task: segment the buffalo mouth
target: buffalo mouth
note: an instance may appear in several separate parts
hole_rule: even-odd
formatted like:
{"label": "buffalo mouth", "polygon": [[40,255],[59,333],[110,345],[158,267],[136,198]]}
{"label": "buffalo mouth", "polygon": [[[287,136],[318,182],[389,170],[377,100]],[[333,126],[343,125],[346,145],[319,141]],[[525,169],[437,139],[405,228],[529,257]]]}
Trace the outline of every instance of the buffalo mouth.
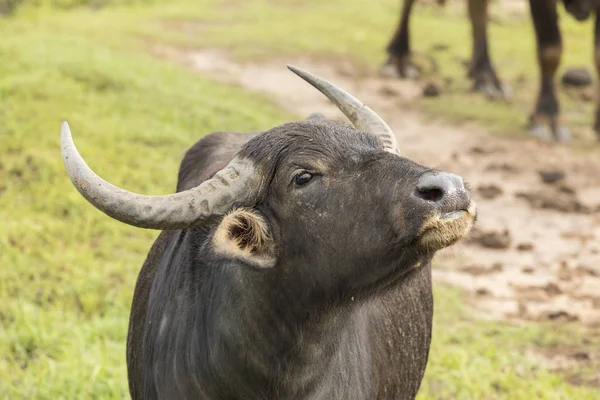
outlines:
{"label": "buffalo mouth", "polygon": [[419,231],[417,238],[417,244],[422,248],[429,252],[433,252],[452,245],[464,238],[469,234],[474,225],[477,213],[477,207],[475,201],[471,200],[467,207],[451,211],[444,212],[436,211],[428,216]]}

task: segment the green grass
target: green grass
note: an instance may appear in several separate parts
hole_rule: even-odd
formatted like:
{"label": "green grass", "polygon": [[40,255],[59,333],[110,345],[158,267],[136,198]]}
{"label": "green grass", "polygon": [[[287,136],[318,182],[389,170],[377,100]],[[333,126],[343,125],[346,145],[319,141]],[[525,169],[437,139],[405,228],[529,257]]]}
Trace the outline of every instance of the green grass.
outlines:
{"label": "green grass", "polygon": [[255,130],[283,122],[290,117],[262,100],[230,87],[213,84],[193,74],[138,53],[115,52],[96,42],[53,32],[15,29],[10,21],[3,23],[0,44],[0,155],[0,302],[0,398],[42,398],[46,399],[123,398],[126,392],[124,349],[129,308],[136,275],[156,233],[132,228],[113,221],[87,204],[70,184],[60,157],[59,132],[61,119],[69,120],[78,147],[92,168],[114,183],[141,193],[162,194],[174,191],[178,165],[184,151],[205,133],[220,129]]}
{"label": "green grass", "polygon": [[[395,7],[393,1],[382,1],[382,11],[363,9],[362,24],[351,28],[338,21],[328,25],[322,13],[336,11],[340,19],[359,20],[359,5],[341,11],[340,2],[288,1],[285,8],[264,3],[228,2],[226,15],[221,1],[209,0],[194,8],[188,1],[154,6],[59,12],[22,7],[14,18],[0,21],[0,240],[0,399],[114,399],[127,397],[125,346],[129,310],[135,279],[156,232],[137,229],[115,222],[89,205],[70,184],[61,161],[59,143],[60,121],[69,120],[77,146],[91,167],[113,183],[141,193],[160,194],[174,191],[178,164],[184,151],[203,134],[215,130],[245,131],[266,128],[293,118],[263,98],[208,80],[185,69],[148,56],[148,43],[158,41],[185,46],[207,45],[223,47],[247,57],[256,54],[282,56],[307,51],[324,58],[333,47],[336,55],[376,65],[381,59],[379,38],[384,38]],[[543,370],[523,355],[526,350],[597,346],[596,339],[586,339],[576,326],[555,327],[541,324],[515,326],[473,320],[463,305],[465,298],[453,289],[437,288],[434,342],[421,398],[591,399],[599,397],[596,389],[570,386],[563,377]],[[179,31],[165,30],[164,20],[201,19],[213,18],[205,32],[192,37]],[[276,35],[269,34],[268,26],[257,23],[266,11]],[[240,25],[220,25],[245,11]],[[295,12],[298,26],[288,26],[276,18],[290,18]],[[419,20],[433,20],[433,12],[423,12]],[[339,32],[354,32],[351,37],[340,37]],[[285,40],[297,47],[285,50]],[[449,33],[439,36],[449,41]]]}
{"label": "green grass", "polygon": [[[226,49],[241,60],[261,60],[274,57],[288,59],[306,55],[328,62],[344,59],[352,61],[367,73],[375,73],[385,59],[385,48],[396,25],[400,9],[400,0],[378,0],[375,6],[371,0],[283,0],[279,1],[265,0],[242,1],[236,0],[180,0],[176,1],[140,0],[134,6],[81,9],[63,17],[47,18],[46,11],[40,18],[38,8],[21,7],[20,12],[34,18],[37,28],[51,29],[56,32],[75,33],[121,48],[142,43],[165,43],[185,48],[216,47]],[[538,76],[533,28],[528,13],[517,17],[506,15],[499,4],[491,4],[490,42],[492,59],[502,79],[513,88],[514,98],[511,104],[486,100],[482,95],[473,93],[462,62],[470,58],[471,49],[470,28],[466,15],[466,0],[440,7],[417,3],[411,25],[412,45],[417,55],[417,62],[428,65],[427,56],[433,56],[440,70],[427,76],[422,80],[434,79],[444,83],[443,94],[440,98],[423,98],[402,106],[424,111],[432,118],[442,118],[453,123],[476,123],[495,133],[516,138],[524,136],[526,122],[536,100]],[[578,23],[559,6],[565,51],[556,82],[566,67],[586,65],[593,73],[593,18],[583,23]],[[591,130],[595,104],[581,100],[581,91],[566,89],[559,85],[563,121],[573,130],[577,148],[589,148],[594,136]],[[446,46],[447,50],[434,50],[440,45]]]}
{"label": "green grass", "polygon": [[574,378],[573,374],[584,379],[592,379],[597,372],[598,365],[590,366],[593,370],[578,368],[559,376],[549,372],[534,357],[524,355],[531,351],[537,354],[561,354],[575,351],[593,351],[600,343],[600,337],[577,329],[575,325],[554,326],[549,324],[535,323],[516,325],[498,322],[477,321],[470,314],[463,295],[459,291],[444,287],[437,287],[435,293],[434,335],[429,362],[420,394],[420,399],[563,399],[596,399],[600,393],[597,389],[576,387],[565,384],[564,377]]}

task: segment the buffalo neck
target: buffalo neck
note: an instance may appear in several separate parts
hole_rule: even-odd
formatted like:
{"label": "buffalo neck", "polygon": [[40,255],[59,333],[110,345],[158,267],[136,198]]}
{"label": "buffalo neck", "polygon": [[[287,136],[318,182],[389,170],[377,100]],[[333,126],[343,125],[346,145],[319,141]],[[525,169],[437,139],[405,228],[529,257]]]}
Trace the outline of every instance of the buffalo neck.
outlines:
{"label": "buffalo neck", "polygon": [[[347,399],[368,397],[368,392],[371,388],[371,377],[369,369],[368,320],[362,306],[349,298],[346,304],[332,303],[321,297],[314,298],[298,289],[305,287],[301,282],[278,279],[278,274],[252,270],[240,265],[228,265],[223,267],[219,278],[228,282],[228,291],[220,291],[221,301],[214,303],[220,310],[210,324],[214,329],[213,342],[221,344],[218,367],[224,387],[247,386],[248,394],[264,392],[264,398],[274,398]],[[336,377],[353,377],[350,381],[336,382]],[[346,370],[347,374],[340,374],[340,370]]]}
{"label": "buffalo neck", "polygon": [[[161,282],[161,287],[153,287],[148,314],[151,323],[146,331],[145,342],[154,344],[146,349],[149,369],[144,372],[150,387],[161,387],[159,398],[270,398],[348,399],[369,397],[372,389],[366,306],[350,298],[343,304],[332,304],[324,299],[314,298],[301,291],[299,282],[291,282],[272,272],[257,271],[229,260],[200,260],[193,257],[201,251],[167,251],[155,282]],[[183,234],[174,246],[187,245],[193,250],[196,242],[190,234]],[[193,254],[187,259],[177,259],[182,254]]]}

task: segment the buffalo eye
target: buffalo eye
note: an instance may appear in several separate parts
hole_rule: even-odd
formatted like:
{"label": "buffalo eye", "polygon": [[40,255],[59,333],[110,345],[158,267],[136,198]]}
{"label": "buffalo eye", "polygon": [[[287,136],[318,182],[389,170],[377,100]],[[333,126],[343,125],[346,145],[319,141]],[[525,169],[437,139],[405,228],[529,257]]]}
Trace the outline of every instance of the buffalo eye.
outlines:
{"label": "buffalo eye", "polygon": [[304,171],[295,175],[294,180],[294,184],[297,186],[303,186],[309,183],[313,176],[311,173]]}

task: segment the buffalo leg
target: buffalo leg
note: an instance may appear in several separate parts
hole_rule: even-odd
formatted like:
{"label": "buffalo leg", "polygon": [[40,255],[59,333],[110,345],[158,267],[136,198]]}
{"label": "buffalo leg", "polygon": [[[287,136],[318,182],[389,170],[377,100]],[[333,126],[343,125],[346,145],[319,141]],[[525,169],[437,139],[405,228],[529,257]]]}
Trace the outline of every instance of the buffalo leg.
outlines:
{"label": "buffalo leg", "polygon": [[[594,58],[596,69],[597,74],[600,78],[600,6],[596,10],[596,18],[594,30]],[[600,82],[597,83],[596,104],[596,113],[595,120],[594,129],[599,140],[600,140]]]}
{"label": "buffalo leg", "polygon": [[419,74],[419,70],[417,66],[411,62],[411,57],[409,31],[410,14],[415,0],[404,0],[399,24],[387,48],[388,58],[382,69],[383,75],[393,75],[397,74],[402,77],[409,78],[416,78]]}
{"label": "buffalo leg", "polygon": [[472,30],[472,59],[468,76],[474,80],[474,90],[480,91],[493,98],[500,97],[509,98],[508,89],[504,87],[499,79],[492,65],[489,54],[487,33],[488,9],[488,0],[468,0],[468,9]]}
{"label": "buffalo leg", "polygon": [[545,1],[535,0],[529,0],[531,14],[534,24],[537,46],[537,55],[540,74],[540,85],[535,109],[530,118],[530,134],[541,139],[550,140],[554,137],[558,141],[566,142],[570,140],[570,135],[568,129],[559,123],[559,104],[554,83],[554,76],[559,65],[562,52],[562,41],[558,21],[556,0]]}

